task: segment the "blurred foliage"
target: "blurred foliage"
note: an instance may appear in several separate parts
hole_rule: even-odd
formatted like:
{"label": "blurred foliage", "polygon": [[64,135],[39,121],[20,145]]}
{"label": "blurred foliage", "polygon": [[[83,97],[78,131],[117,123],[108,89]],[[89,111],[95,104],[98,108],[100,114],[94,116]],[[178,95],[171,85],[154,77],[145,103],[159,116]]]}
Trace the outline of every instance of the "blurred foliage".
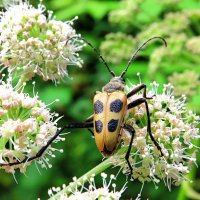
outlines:
{"label": "blurred foliage", "polygon": [[[156,36],[163,36],[167,41],[168,45],[167,49],[162,45],[158,47],[157,43],[150,45],[144,51],[139,53],[143,59],[148,59],[149,61],[148,73],[150,80],[157,80],[161,83],[168,82],[167,77],[175,72],[178,73],[183,73],[188,70],[197,74],[195,80],[200,79],[200,61],[199,57],[200,49],[200,41],[199,37],[200,33],[199,25],[200,21],[200,1],[196,0],[166,0],[162,1],[156,0],[125,0],[120,3],[120,8],[110,12],[109,15],[109,21],[111,26],[115,28],[115,32],[106,34],[105,40],[101,44],[101,50],[104,57],[111,63],[119,64],[127,60],[128,55],[133,54],[133,49],[136,49],[142,42],[151,37]],[[199,80],[194,82],[196,88],[193,92],[189,101],[190,108],[194,108],[193,103],[194,99],[198,99],[195,110],[200,113],[200,93],[199,95],[200,84]],[[119,43],[122,39],[118,36],[123,34],[123,38],[129,38],[130,42]],[[180,82],[173,80],[174,87],[179,89]],[[186,85],[184,91],[190,91],[190,85]],[[115,54],[121,56],[113,56]],[[136,65],[137,68],[137,61],[135,61]]]}
{"label": "blurred foliage", "polygon": [[198,89],[197,85],[199,85],[200,84],[199,75],[197,74],[193,71],[186,71],[182,73],[176,73],[176,72],[171,75],[173,76],[169,76],[168,80],[174,85],[176,85],[176,87],[174,87],[174,95],[176,96],[180,96],[184,94],[188,97],[191,97],[196,94]]}
{"label": "blurred foliage", "polygon": [[[95,47],[100,48],[103,55],[110,64],[111,68],[118,74],[122,72],[135,49],[145,40],[156,35],[165,37],[168,43],[167,49],[159,41],[155,41],[148,45],[144,50],[139,53],[138,57],[130,67],[126,75],[127,82],[139,82],[136,72],[140,72],[142,81],[148,84],[153,80],[158,81],[161,85],[169,80],[178,88],[177,95],[180,96],[180,91],[184,91],[190,96],[188,99],[190,108],[199,113],[200,113],[200,85],[199,81],[200,67],[200,60],[199,56],[200,50],[200,30],[199,26],[200,22],[200,0],[129,0],[119,1],[115,0],[111,1],[65,0],[44,0],[47,9],[53,10],[58,19],[63,20],[68,20],[78,16],[79,18],[75,23],[75,29],[85,38],[92,43]],[[19,184],[16,184],[11,174],[6,174],[0,170],[1,181],[0,199],[5,200],[10,199],[15,200],[24,199],[29,200],[38,198],[47,199],[47,189],[53,186],[60,186],[64,183],[69,183],[74,175],[79,177],[101,162],[102,158],[90,134],[87,130],[69,130],[71,133],[65,136],[67,141],[54,145],[64,149],[64,154],[57,153],[56,158],[51,160],[53,167],[47,170],[40,169],[41,175],[37,170],[35,164],[28,169],[26,176],[16,173],[16,178]],[[95,91],[100,91],[103,86],[110,80],[110,74],[91,48],[87,47],[81,52],[81,56],[84,61],[84,67],[80,69],[69,67],[69,72],[71,78],[66,79],[60,84],[55,86],[50,82],[44,82],[38,78],[34,80],[37,84],[35,90],[43,101],[50,103],[58,98],[60,102],[52,104],[49,106],[64,117],[60,121],[60,127],[67,123],[74,122],[81,122],[91,115],[93,111],[92,101]],[[164,184],[160,184],[158,189],[151,183],[145,184],[142,194],[142,199],[177,199],[179,188],[175,186],[170,193]],[[128,188],[124,194],[124,199],[135,198],[142,187],[141,183],[135,181],[127,184]],[[125,183],[125,176],[120,174],[118,177],[118,183],[119,187]],[[107,173],[117,173],[120,168],[116,168],[107,170]],[[32,91],[32,86],[30,85],[25,89],[30,92]],[[29,1],[37,7],[38,1]],[[200,174],[197,171],[196,180],[199,181]],[[200,187],[196,187],[196,190],[200,191]]]}

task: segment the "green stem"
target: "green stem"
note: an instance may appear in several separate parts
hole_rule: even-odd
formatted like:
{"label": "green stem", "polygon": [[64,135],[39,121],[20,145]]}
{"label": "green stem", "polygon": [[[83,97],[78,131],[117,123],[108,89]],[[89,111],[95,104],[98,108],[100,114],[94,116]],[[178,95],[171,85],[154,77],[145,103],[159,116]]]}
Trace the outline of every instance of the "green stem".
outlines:
{"label": "green stem", "polygon": [[188,198],[198,200],[200,200],[200,193],[196,192],[191,186],[191,183],[187,181],[184,181],[181,186],[177,200],[187,200]]}
{"label": "green stem", "polygon": [[[48,199],[51,200],[55,200],[57,196],[58,196],[63,193],[65,193],[70,194],[69,189],[73,191],[74,190],[82,185],[87,182],[88,182],[89,178],[93,176],[94,174],[96,175],[102,172],[108,168],[112,165],[111,159],[113,158],[111,157],[102,162],[98,165],[89,171],[74,182],[72,182],[74,183],[67,186],[67,187],[63,189],[59,192],[54,195],[55,196]],[[79,184],[77,183],[81,183],[81,185]]]}
{"label": "green stem", "polygon": [[19,93],[23,88],[23,84],[27,82],[27,80],[26,76],[22,76],[19,80],[16,86],[16,89]]}
{"label": "green stem", "polygon": [[[200,193],[196,192],[192,187],[191,183],[188,181],[184,181],[181,185],[177,199],[178,200],[187,200],[189,198],[191,199],[200,200]],[[187,176],[188,179],[193,180],[194,180],[196,175],[197,170],[194,165],[190,172]],[[200,145],[200,142],[198,141],[196,141],[195,145],[198,146]]]}
{"label": "green stem", "polygon": [[184,57],[188,60],[192,60],[193,62],[200,63],[200,60],[199,55],[193,54],[192,54],[189,52],[184,52],[182,53]]}

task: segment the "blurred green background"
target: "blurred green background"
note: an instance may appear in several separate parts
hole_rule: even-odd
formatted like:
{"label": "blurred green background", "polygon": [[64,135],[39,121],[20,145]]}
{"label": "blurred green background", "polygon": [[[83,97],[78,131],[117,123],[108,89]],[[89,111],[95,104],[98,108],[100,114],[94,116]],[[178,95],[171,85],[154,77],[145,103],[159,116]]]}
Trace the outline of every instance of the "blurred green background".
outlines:
{"label": "blurred green background", "polygon": [[[58,19],[64,21],[69,20],[77,16],[80,18],[75,22],[74,27],[79,33],[96,47],[100,49],[102,54],[116,74],[120,74],[127,64],[128,61],[136,48],[147,39],[153,36],[162,36],[168,41],[168,48],[165,48],[159,41],[155,41],[148,45],[138,56],[130,68],[125,78],[132,83],[139,83],[137,72],[140,72],[142,81],[148,85],[152,81],[156,81],[161,85],[170,81],[175,87],[175,95],[178,97],[185,93],[188,97],[188,107],[200,115],[200,0],[134,0],[114,1],[62,0],[47,0],[43,2],[49,10],[53,10]],[[57,153],[56,158],[51,160],[53,167],[50,169],[40,169],[41,175],[37,170],[34,164],[27,170],[26,176],[16,172],[17,185],[11,174],[0,171],[0,199],[3,200],[25,200],[41,198],[46,200],[48,196],[47,191],[51,186],[61,186],[63,183],[68,184],[74,176],[78,177],[82,175],[102,161],[102,156],[98,151],[90,134],[87,130],[71,130],[70,134],[66,135],[66,141],[54,145],[65,150],[63,154]],[[83,69],[73,66],[69,67],[70,78],[66,78],[64,82],[56,86],[51,82],[44,82],[38,78],[36,88],[41,99],[47,103],[51,102],[58,97],[61,101],[50,106],[52,109],[64,116],[59,123],[60,127],[69,122],[83,122],[93,111],[92,101],[95,91],[101,91],[101,88],[110,80],[110,75],[104,65],[92,49],[86,46],[80,54],[84,62]],[[180,187],[172,187],[171,193],[161,182],[157,190],[152,183],[144,184],[142,195],[142,199],[190,199],[184,195],[182,197],[179,191]],[[140,190],[142,184],[137,181],[128,183],[128,188],[124,193],[122,199],[135,199]],[[192,185],[195,190],[200,192],[200,172],[194,170],[193,174],[194,178]],[[117,180],[117,185],[120,190],[125,181],[125,176],[120,174]],[[106,170],[106,173],[117,173],[119,168]],[[32,92],[31,85],[26,88],[27,92]],[[30,1],[33,5],[37,6],[38,1]]]}

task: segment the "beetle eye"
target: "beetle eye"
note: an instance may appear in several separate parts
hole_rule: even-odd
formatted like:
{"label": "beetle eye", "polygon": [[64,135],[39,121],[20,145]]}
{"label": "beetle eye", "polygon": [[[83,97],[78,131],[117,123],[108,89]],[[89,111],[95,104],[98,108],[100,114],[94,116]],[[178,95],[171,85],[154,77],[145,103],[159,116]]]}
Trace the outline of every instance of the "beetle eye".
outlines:
{"label": "beetle eye", "polygon": [[120,80],[125,83],[125,79],[122,77],[121,76]]}

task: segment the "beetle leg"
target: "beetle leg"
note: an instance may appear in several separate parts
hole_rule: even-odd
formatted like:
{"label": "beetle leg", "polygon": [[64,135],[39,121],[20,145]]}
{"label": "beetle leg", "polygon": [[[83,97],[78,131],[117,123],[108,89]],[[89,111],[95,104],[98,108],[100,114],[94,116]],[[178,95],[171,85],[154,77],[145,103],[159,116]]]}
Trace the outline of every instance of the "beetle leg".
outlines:
{"label": "beetle leg", "polygon": [[90,129],[87,130],[92,134],[92,137],[94,137],[94,132]]}
{"label": "beetle leg", "polygon": [[163,155],[164,157],[164,155],[161,148],[157,142],[154,138],[151,132],[151,127],[150,116],[147,100],[144,98],[140,98],[134,101],[129,103],[127,107],[129,109],[130,109],[139,105],[143,103],[145,103],[146,110],[147,116],[147,132],[149,133],[150,137],[154,144],[160,152],[162,157]]}
{"label": "beetle leg", "polygon": [[126,160],[130,170],[130,174],[132,175],[133,169],[130,163],[129,159],[132,146],[134,136],[135,132],[135,129],[131,126],[127,124],[124,124],[123,128],[130,132],[131,134],[131,138],[129,146],[127,151],[125,157]]}
{"label": "beetle leg", "polygon": [[11,163],[3,164],[5,163],[0,163],[0,166],[11,166],[20,164],[28,162],[38,158],[42,156],[42,155],[45,151],[57,137],[61,134],[64,129],[73,128],[93,128],[93,121],[92,123],[90,122],[85,122],[83,123],[73,123],[67,124],[59,130],[56,133],[47,143],[46,145],[41,148],[35,156],[31,157],[25,157],[22,161],[18,161]]}
{"label": "beetle leg", "polygon": [[128,93],[127,96],[128,98],[142,90],[143,90],[143,97],[146,99],[152,99],[153,96],[156,96],[154,95],[151,97],[147,97],[146,94],[146,87],[148,87],[144,84],[140,84],[142,85],[137,86],[134,88],[133,89],[133,90]]}

